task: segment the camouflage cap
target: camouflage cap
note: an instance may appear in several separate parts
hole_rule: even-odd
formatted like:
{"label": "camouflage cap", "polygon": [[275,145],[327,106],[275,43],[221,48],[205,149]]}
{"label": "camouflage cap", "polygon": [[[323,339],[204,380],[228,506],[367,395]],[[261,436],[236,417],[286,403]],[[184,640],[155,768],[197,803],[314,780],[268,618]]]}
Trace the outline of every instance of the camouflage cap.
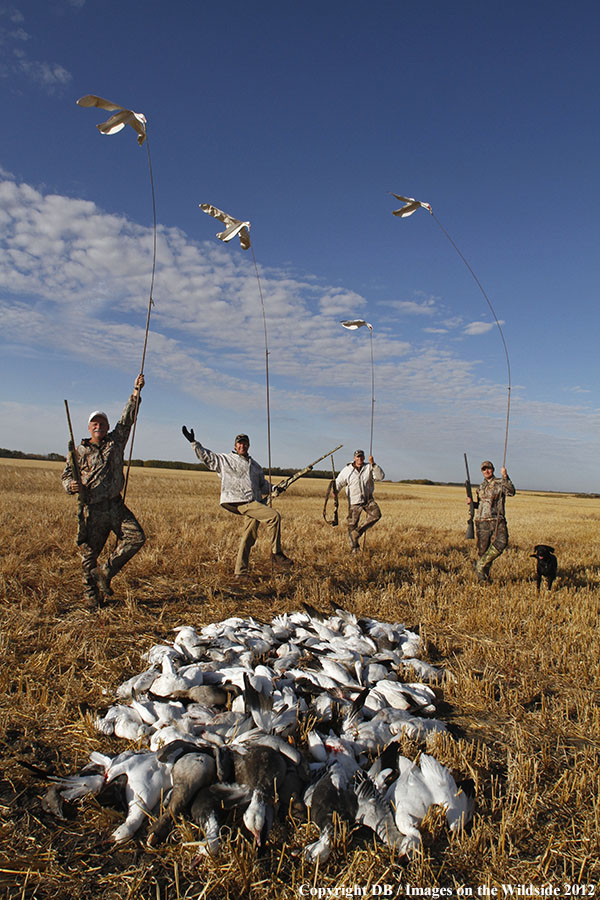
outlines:
{"label": "camouflage cap", "polygon": [[365,456],[364,450],[360,449],[357,449],[354,453],[354,457],[360,457],[364,458]]}
{"label": "camouflage cap", "polygon": [[243,442],[248,444],[249,446],[250,442],[248,435],[247,435],[243,433],[239,434],[235,437],[234,444],[240,443]]}
{"label": "camouflage cap", "polygon": [[494,466],[492,462],[488,460],[484,460],[481,464],[481,468],[482,470],[485,468],[491,468],[493,472],[494,470]]}

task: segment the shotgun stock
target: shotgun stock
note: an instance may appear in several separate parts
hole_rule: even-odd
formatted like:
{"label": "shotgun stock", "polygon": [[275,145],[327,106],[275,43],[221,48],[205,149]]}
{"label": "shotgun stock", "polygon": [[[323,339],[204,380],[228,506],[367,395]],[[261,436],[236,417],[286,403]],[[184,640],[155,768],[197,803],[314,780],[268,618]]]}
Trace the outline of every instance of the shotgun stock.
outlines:
{"label": "shotgun stock", "polygon": [[466,471],[466,476],[465,487],[467,496],[470,502],[469,503],[467,526],[465,537],[468,540],[474,539],[474,514],[475,504],[473,498],[471,483],[466,452],[464,454],[464,459]]}

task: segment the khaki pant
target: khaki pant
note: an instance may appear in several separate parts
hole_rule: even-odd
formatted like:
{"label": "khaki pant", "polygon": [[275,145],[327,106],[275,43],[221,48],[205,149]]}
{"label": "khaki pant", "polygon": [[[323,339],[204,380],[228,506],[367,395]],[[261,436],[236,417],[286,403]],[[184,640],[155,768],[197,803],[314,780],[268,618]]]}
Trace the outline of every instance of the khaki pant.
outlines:
{"label": "khaki pant", "polygon": [[106,564],[109,579],[113,577],[142,547],[145,542],[144,532],[133,514],[126,506],[120,496],[95,504],[91,504],[87,509],[86,532],[86,540],[77,547],[82,559],[83,581],[86,597],[97,598],[97,582],[91,571],[98,566],[98,558],[111,532],[117,536],[118,542],[113,552],[109,555]]}
{"label": "khaki pant", "polygon": [[235,574],[245,573],[248,569],[250,552],[257,539],[259,524],[263,523],[266,525],[271,546],[271,554],[281,554],[281,518],[279,512],[263,503],[252,501],[248,503],[222,503],[223,508],[236,515],[243,515],[246,519],[240,542],[235,567]]}

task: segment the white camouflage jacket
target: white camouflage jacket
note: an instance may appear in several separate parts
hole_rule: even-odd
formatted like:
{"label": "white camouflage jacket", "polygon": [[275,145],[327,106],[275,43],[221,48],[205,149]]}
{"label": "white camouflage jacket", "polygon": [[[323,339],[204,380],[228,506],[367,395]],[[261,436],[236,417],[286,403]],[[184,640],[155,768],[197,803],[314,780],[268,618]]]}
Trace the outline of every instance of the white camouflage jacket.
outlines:
{"label": "white camouflage jacket", "polygon": [[261,466],[250,456],[246,458],[233,451],[226,454],[215,453],[195,441],[192,445],[197,456],[209,469],[216,472],[221,480],[220,503],[248,503],[252,501],[261,501],[263,497],[269,494],[271,488],[269,483],[264,476]]}
{"label": "white camouflage jacket", "polygon": [[380,466],[376,464],[364,463],[360,469],[356,468],[353,463],[348,463],[340,472],[336,479],[336,487],[339,492],[345,485],[350,505],[366,505],[373,497],[374,481],[381,481],[386,477]]}

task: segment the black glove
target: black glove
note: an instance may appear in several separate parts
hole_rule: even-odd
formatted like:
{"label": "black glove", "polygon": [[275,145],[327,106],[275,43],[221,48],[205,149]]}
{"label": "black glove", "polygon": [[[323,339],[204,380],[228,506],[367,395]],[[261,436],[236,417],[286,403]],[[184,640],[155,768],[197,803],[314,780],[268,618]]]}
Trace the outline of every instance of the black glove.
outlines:
{"label": "black glove", "polygon": [[195,437],[193,428],[188,431],[188,430],[185,425],[183,426],[182,427],[182,432],[185,438],[190,442],[195,442]]}

